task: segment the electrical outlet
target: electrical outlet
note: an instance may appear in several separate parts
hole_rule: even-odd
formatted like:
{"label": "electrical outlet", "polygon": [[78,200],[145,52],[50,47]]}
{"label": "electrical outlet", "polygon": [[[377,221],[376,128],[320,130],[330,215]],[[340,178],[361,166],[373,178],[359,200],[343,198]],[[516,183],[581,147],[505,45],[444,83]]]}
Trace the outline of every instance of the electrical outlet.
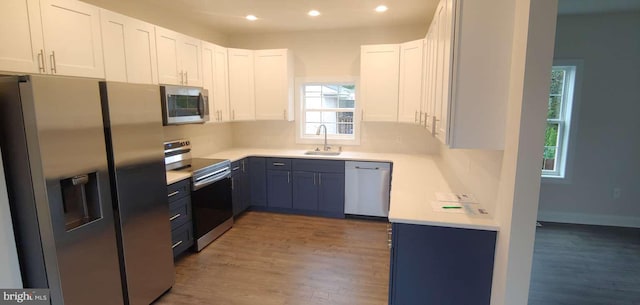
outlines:
{"label": "electrical outlet", "polygon": [[615,187],[613,190],[612,195],[613,199],[619,199],[621,197],[621,193],[622,191],[620,187]]}

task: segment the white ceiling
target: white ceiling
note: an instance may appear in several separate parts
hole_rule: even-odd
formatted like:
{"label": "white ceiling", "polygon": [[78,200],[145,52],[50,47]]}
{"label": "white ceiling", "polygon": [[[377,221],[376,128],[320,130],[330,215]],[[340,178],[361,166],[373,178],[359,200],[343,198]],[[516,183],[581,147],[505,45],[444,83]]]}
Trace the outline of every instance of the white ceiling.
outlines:
{"label": "white ceiling", "polygon": [[559,14],[563,15],[574,14],[608,13],[630,11],[640,11],[640,0],[559,0]]}
{"label": "white ceiling", "polygon": [[[254,33],[317,30],[410,25],[428,25],[437,5],[438,0],[135,0],[137,7],[144,6],[151,10],[160,10],[171,12],[178,18],[187,18],[188,21],[211,27],[217,31],[228,34],[237,33]],[[374,8],[382,3],[388,6],[389,10],[384,13],[375,13]],[[306,14],[311,8],[320,11],[322,15],[318,17],[311,17]],[[258,17],[257,21],[251,22],[245,19],[247,14],[252,14]],[[84,0],[93,3],[106,2],[98,0]]]}

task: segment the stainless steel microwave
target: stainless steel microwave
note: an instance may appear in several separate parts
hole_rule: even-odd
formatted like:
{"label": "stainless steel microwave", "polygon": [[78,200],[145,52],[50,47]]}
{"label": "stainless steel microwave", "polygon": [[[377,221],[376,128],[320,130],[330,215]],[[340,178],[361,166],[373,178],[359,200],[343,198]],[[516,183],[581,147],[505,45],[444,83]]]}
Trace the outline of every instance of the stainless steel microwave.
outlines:
{"label": "stainless steel microwave", "polygon": [[162,107],[163,119],[163,125],[191,124],[204,123],[209,119],[208,98],[208,94],[207,90],[199,87],[176,86],[168,85],[161,85],[160,88]]}

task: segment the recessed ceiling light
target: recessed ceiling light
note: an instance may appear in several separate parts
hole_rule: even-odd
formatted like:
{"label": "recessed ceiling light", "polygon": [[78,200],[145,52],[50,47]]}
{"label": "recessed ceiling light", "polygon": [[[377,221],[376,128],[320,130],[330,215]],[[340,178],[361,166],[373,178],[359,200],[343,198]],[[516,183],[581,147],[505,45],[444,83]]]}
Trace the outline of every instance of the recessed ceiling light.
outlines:
{"label": "recessed ceiling light", "polygon": [[316,10],[312,10],[308,12],[308,15],[314,17],[319,16],[320,14],[320,12]]}
{"label": "recessed ceiling light", "polygon": [[254,21],[258,19],[255,15],[247,15],[246,18],[247,20]]}
{"label": "recessed ceiling light", "polygon": [[388,7],[384,5],[380,5],[375,8],[376,13],[377,12],[384,12],[388,10]]}

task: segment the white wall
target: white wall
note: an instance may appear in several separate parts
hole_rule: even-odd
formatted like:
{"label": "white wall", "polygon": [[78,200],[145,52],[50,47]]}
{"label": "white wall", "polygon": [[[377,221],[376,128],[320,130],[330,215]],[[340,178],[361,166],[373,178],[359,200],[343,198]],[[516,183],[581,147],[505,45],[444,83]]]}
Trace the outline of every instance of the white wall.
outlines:
{"label": "white wall", "polygon": [[206,157],[206,156],[232,147],[232,135],[231,124],[227,123],[216,124],[212,123],[205,124],[198,124],[178,125],[166,126],[163,128],[165,141],[181,139],[189,139],[191,142],[193,157]]}
{"label": "white wall", "polygon": [[[393,153],[438,154],[439,142],[434,138],[430,136],[426,129],[409,124],[363,122],[361,126],[361,140],[358,146],[343,146],[343,150],[354,151],[380,152]],[[232,123],[233,147],[246,147],[280,149],[313,149],[319,145],[304,145],[295,143],[295,134],[296,122],[291,122],[259,121],[255,122],[242,122]],[[335,148],[340,145],[331,145],[331,140],[328,140],[329,145]]]}
{"label": "white wall", "polygon": [[22,288],[22,280],[20,275],[19,264],[16,251],[15,238],[13,232],[12,221],[10,211],[2,159],[0,156],[0,246],[0,273],[0,288]]}
{"label": "white wall", "polygon": [[[555,53],[555,59],[582,59],[584,63],[581,99],[579,104],[577,136],[570,140],[575,142],[572,166],[567,169],[571,179],[566,183],[543,183],[540,193],[539,220],[640,227],[640,156],[640,120],[638,116],[640,112],[640,12],[630,13],[560,16],[558,20]],[[613,199],[613,190],[616,186],[622,189],[621,198]]]}

